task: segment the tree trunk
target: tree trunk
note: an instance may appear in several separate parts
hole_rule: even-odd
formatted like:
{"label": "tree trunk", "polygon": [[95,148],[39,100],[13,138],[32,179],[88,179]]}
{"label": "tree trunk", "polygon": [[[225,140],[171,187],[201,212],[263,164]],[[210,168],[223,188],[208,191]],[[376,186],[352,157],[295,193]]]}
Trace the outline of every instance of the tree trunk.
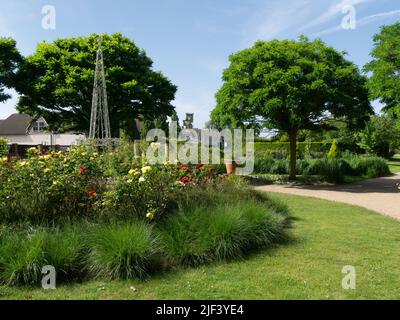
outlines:
{"label": "tree trunk", "polygon": [[289,179],[292,180],[296,180],[296,164],[297,156],[296,152],[297,136],[297,131],[298,130],[289,132],[290,150],[290,158],[289,175]]}

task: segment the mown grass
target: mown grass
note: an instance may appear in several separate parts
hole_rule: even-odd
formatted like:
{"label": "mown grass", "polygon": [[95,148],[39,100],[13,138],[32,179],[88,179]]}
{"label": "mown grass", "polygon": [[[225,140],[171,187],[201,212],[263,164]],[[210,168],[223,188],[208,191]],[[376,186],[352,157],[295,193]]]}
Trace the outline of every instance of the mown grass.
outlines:
{"label": "mown grass", "polygon": [[394,173],[399,173],[400,171],[400,155],[395,155],[393,158],[388,161],[388,164],[391,172]]}
{"label": "mown grass", "polygon": [[[400,252],[400,222],[369,211],[362,208],[318,199],[295,196],[272,194],[272,198],[282,200],[290,207],[295,220],[291,233],[294,240],[287,244],[281,244],[270,249],[253,254],[240,261],[215,263],[195,268],[178,269],[174,271],[157,275],[146,281],[135,280],[121,281],[92,281],[79,284],[57,286],[57,290],[47,291],[37,288],[18,287],[20,288],[0,287],[0,297],[4,299],[193,299],[398,299],[400,295],[400,271],[398,267]],[[345,290],[340,286],[343,276],[341,272],[344,265],[351,265],[356,268],[357,276],[356,290]]]}

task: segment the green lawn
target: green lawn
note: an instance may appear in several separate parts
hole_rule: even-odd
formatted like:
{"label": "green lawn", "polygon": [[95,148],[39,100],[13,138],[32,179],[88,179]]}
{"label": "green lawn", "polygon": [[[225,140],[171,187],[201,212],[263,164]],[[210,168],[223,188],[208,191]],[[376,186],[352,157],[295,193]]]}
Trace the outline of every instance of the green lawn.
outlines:
{"label": "green lawn", "polygon": [[400,155],[397,155],[388,161],[389,167],[392,173],[396,173],[400,172]]}
{"label": "green lawn", "polygon": [[[239,262],[219,263],[197,268],[182,269],[156,276],[147,281],[95,281],[74,285],[60,285],[57,290],[49,291],[38,289],[0,287],[0,297],[15,299],[195,299],[344,299],[350,298],[391,299],[400,298],[400,222],[391,219],[357,207],[317,199],[275,194],[274,197],[284,200],[290,207],[295,220],[291,232],[293,240],[276,248],[256,253]],[[345,264],[355,266],[357,273],[357,290],[345,290],[341,288],[342,268]]]}

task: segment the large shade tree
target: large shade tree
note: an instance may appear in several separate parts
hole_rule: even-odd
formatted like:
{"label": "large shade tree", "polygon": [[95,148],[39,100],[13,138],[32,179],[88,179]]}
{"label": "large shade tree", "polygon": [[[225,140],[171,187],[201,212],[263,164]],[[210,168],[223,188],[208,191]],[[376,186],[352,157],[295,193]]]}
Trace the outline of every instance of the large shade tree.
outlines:
{"label": "large shade tree", "polygon": [[288,134],[290,142],[290,179],[296,179],[296,143],[299,130],[306,129],[313,130],[320,129],[328,118],[340,118],[353,126],[362,125],[372,112],[366,87],[366,79],[354,64],[345,59],[345,54],[337,51],[333,48],[326,45],[319,39],[311,42],[303,36],[298,41],[281,41],[275,40],[268,42],[259,41],[251,48],[239,52],[230,56],[230,65],[223,73],[223,85],[216,95],[217,105],[211,114],[212,120],[222,126],[239,127],[258,121],[270,128],[278,129]]}
{"label": "large shade tree", "polygon": [[381,27],[381,33],[374,35],[374,47],[372,53],[373,60],[365,66],[365,70],[372,73],[369,82],[372,99],[378,99],[385,105],[384,110],[391,116],[398,118],[400,117],[400,22],[393,25]]}
{"label": "large shade tree", "polygon": [[0,102],[3,102],[10,98],[10,96],[6,91],[7,88],[13,88],[15,85],[15,74],[22,60],[22,57],[16,47],[16,43],[13,39],[9,38],[0,38]]}
{"label": "large shade tree", "polygon": [[[16,89],[21,95],[17,108],[20,112],[24,112],[32,115],[43,115],[53,128],[69,130],[87,131],[89,127],[96,55],[98,47],[98,35],[94,34],[87,37],[60,39],[50,43],[43,42],[38,45],[36,52],[26,58],[19,69]],[[139,115],[145,119],[156,119],[160,117],[172,115],[174,108],[171,104],[177,89],[161,72],[155,72],[152,68],[152,60],[128,38],[117,33],[112,35],[102,34],[101,40],[105,66],[109,110],[112,132],[113,136],[118,136],[120,129],[127,131],[128,136],[134,132],[132,128],[135,118]]]}

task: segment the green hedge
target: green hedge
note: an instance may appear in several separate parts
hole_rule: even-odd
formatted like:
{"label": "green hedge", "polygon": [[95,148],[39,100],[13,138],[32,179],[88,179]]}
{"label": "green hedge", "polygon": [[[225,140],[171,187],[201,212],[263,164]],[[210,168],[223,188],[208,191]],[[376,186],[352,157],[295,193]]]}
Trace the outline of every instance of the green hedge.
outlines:
{"label": "green hedge", "polygon": [[[290,142],[255,142],[254,145],[256,154],[269,154],[276,157],[281,158],[285,158],[289,156],[290,150]],[[319,142],[297,142],[297,152],[300,157],[305,156],[320,156],[325,154],[330,151],[331,143]]]}
{"label": "green hedge", "polygon": [[[297,174],[305,176],[318,176],[324,181],[340,183],[344,181],[344,176],[353,176],[370,178],[374,178],[387,175],[390,171],[385,159],[371,156],[347,155],[342,158],[336,159],[329,159],[325,157],[320,159],[312,159],[310,158],[297,160]],[[289,174],[289,159],[276,159],[269,155],[256,157],[254,171],[255,174]]]}

